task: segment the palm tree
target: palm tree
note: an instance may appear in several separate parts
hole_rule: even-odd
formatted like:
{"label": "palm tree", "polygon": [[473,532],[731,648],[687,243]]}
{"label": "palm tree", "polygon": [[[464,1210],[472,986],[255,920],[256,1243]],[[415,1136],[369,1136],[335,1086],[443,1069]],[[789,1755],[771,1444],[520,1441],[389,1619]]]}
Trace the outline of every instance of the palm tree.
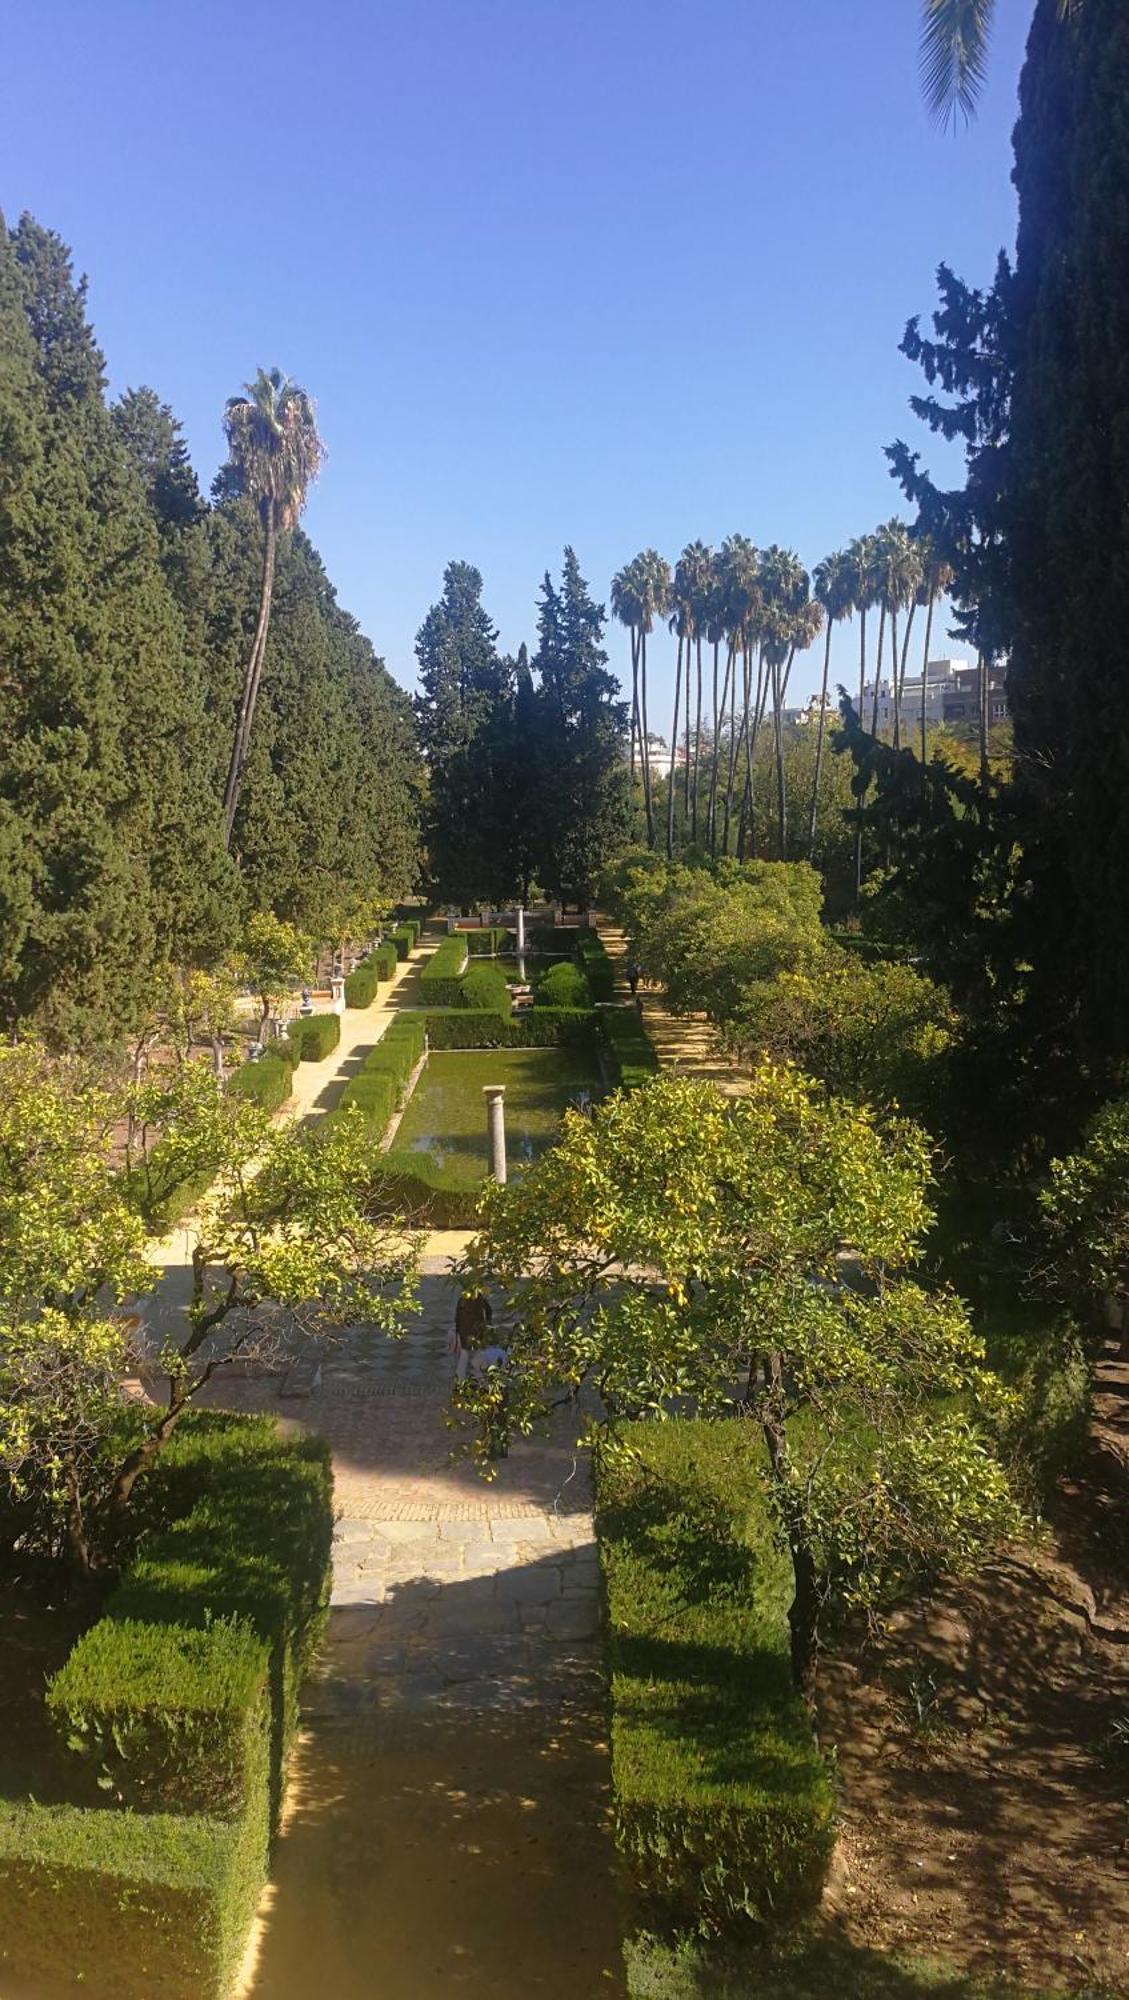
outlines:
{"label": "palm tree", "polygon": [[919,542],[921,565],[921,579],[917,594],[917,603],[926,608],[926,622],[923,654],[920,711],[921,764],[924,772],[928,756],[927,678],[932,626],[935,604],[945,595],[953,580],[952,568],[940,558],[930,537],[922,537]]}
{"label": "palm tree", "polygon": [[[784,843],[785,802],[783,748],[783,710],[791,668],[797,648],[799,628],[796,622],[800,611],[809,599],[810,580],[798,555],[773,544],[760,558],[760,582],[765,611],[764,632],[764,654],[773,706],[773,728],[778,808],[779,842]],[[781,843],[779,859],[785,858]]]}
{"label": "palm tree", "polygon": [[258,620],[245,673],[224,798],[224,844],[229,849],[248,750],[271,618],[277,539],[296,525],[324,455],[324,445],[317,431],[314,405],[305,391],[276,369],[260,370],[241,396],[228,399],[223,420],[230,454],[227,485],[233,496],[249,498],[258,507],[264,530],[263,562]]}
{"label": "palm tree", "polygon": [[[719,561],[728,644],[726,678],[730,707],[727,770],[723,823],[722,851],[727,853],[732,810],[734,780],[742,739],[747,733],[749,723],[750,653],[754,630],[762,605],[758,551],[746,536],[735,534],[728,537],[722,545]],[[743,703],[741,733],[737,724],[737,662],[739,655],[743,670]],[[724,714],[726,696],[723,692],[722,709]]]}
{"label": "palm tree", "polygon": [[692,822],[691,839],[697,839],[696,747],[694,786],[691,792],[690,722],[691,702],[691,650],[696,647],[697,667],[697,733],[700,740],[702,690],[701,659],[702,632],[712,563],[711,551],[699,540],[684,549],[675,568],[671,593],[671,629],[677,632],[678,646],[672,740],[672,763],[667,812],[667,855],[672,859],[675,785],[673,759],[673,749],[677,741],[681,678],[685,651],[686,719],[685,744],[685,801],[688,825]]}
{"label": "palm tree", "polygon": [[[995,0],[922,0],[922,30],[920,64],[924,94],[933,113],[946,125],[959,114],[968,121],[975,109],[986,74],[989,39],[995,11]],[[1064,19],[1079,9],[1084,0],[1058,0],[1059,18]]]}
{"label": "palm tree", "polygon": [[[860,613],[860,656],[858,710],[859,728],[863,727],[866,669],[866,629],[867,613],[876,600],[878,589],[878,539],[875,534],[854,538],[849,547],[848,556],[851,567],[852,604]],[[862,874],[862,822],[857,826],[855,859],[856,893],[861,890]]]}
{"label": "palm tree", "polygon": [[[891,644],[891,679],[894,709],[894,743],[900,743],[900,711],[898,617],[908,605],[911,611],[920,578],[920,559],[905,523],[893,518],[879,533],[880,549],[880,584],[882,613],[889,620]],[[877,734],[878,681],[876,677],[872,733]]]}
{"label": "palm tree", "polygon": [[712,747],[707,829],[711,857],[716,856],[717,815],[716,811],[719,776],[720,737],[719,688],[719,648],[726,631],[726,606],[724,570],[720,551],[712,557],[710,581],[706,589],[705,628],[707,638],[712,648]]}
{"label": "palm tree", "polygon": [[639,692],[638,685],[639,639],[638,632],[641,609],[638,593],[638,579],[636,564],[632,563],[620,570],[612,579],[610,590],[610,604],[613,617],[628,629],[630,634],[632,683],[630,746],[630,776],[632,799],[634,794],[636,747],[639,736]]}
{"label": "palm tree", "polygon": [[828,556],[816,566],[814,573],[814,594],[825,615],[825,645],[822,676],[813,787],[809,827],[809,854],[814,857],[816,837],[817,813],[825,730],[826,703],[832,635],[835,623],[852,616],[855,609],[854,592],[854,568],[850,551],[839,551]]}

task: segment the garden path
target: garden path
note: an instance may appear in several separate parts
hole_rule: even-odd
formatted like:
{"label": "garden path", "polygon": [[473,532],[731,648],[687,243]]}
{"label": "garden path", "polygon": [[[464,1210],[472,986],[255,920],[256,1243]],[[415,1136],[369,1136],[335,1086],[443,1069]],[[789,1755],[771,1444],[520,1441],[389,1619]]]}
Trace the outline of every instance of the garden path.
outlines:
{"label": "garden path", "polygon": [[[305,2000],[322,1989],[339,2000],[424,2000],[451,1989],[465,2000],[575,2000],[622,1993],[619,1915],[606,1820],[608,1780],[598,1628],[598,1573],[586,1463],[573,1450],[576,1417],[566,1410],[549,1439],[516,1444],[489,1486],[467,1462],[452,1461],[447,1415],[452,1363],[445,1348],[454,1302],[447,1247],[437,1239],[425,1262],[422,1316],[402,1342],[360,1336],[352,1352],[332,1360],[297,1420],[328,1438],[333,1451],[338,1519],[329,1633],[307,1690],[275,1863],[249,1949],[242,1993],[256,2000]],[[294,1414],[271,1383],[219,1384],[215,1401]]]}
{"label": "garden path", "polygon": [[[715,1032],[703,1015],[673,1015],[660,992],[641,991],[642,1018],[662,1068],[690,1074],[716,1083],[725,1094],[741,1095],[747,1087],[747,1075],[722,1051]],[[628,938],[622,929],[604,917],[597,918],[599,934],[614,965],[620,997],[627,997]]]}

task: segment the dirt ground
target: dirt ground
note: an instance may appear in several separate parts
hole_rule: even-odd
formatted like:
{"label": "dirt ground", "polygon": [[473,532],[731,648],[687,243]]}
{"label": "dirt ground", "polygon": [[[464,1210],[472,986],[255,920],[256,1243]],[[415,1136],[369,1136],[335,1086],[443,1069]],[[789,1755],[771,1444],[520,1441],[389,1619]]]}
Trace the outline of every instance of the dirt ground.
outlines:
{"label": "dirt ground", "polygon": [[1062,1528],[1050,1532],[1046,1548],[1017,1550],[968,1583],[894,1616],[878,1642],[857,1631],[847,1635],[821,1671],[820,1732],[824,1746],[835,1745],[842,1788],[842,1832],[825,1907],[831,1926],[855,1947],[936,1955],[964,1973],[1012,1979],[1027,1991],[1129,1995],[1129,1603],[1083,1577],[1070,1558],[1069,1537]]}

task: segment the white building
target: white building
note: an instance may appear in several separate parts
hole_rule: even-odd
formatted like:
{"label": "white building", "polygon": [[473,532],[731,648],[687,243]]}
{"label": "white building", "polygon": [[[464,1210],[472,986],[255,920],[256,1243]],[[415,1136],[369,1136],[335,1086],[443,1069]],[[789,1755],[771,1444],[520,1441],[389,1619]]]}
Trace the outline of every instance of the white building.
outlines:
{"label": "white building", "polygon": [[[925,707],[927,726],[977,724],[979,714],[979,673],[976,665],[963,659],[945,658],[929,661],[926,666]],[[920,673],[906,676],[901,689],[901,725],[903,737],[921,715],[922,680]],[[1001,669],[989,672],[988,695],[988,722],[990,727],[1009,718],[1005,682]],[[892,732],[894,720],[894,690],[891,681],[884,679],[878,682],[877,732],[884,736]],[[869,730],[874,712],[874,682],[865,686],[862,725]]]}

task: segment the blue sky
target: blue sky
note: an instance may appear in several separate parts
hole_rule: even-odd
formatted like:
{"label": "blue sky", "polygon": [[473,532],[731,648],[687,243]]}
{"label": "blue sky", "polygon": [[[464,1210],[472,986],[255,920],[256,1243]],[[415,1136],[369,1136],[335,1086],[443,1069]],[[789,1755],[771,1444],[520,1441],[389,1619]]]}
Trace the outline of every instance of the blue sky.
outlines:
{"label": "blue sky", "polygon": [[[330,456],[306,518],[340,594],[403,682],[413,680],[413,638],[451,556],[476,562],[505,645],[532,637],[538,579],[570,540],[599,598],[622,561],[652,543],[674,560],[686,541],[740,532],[797,547],[808,563],[898,509],[880,447],[915,428],[906,403],[918,380],[896,349],[907,316],[930,310],[938,260],[980,283],[1015,232],[1009,139],[1030,0],[999,0],[990,82],[977,125],[946,135],[929,122],[916,85],[917,0],[323,0],[319,7],[292,0],[39,0],[36,6],[8,3],[0,68],[0,205],[11,219],[27,207],[73,246],[115,388],[148,382],[176,409],[205,482],[221,458],[221,406],[259,364],[280,364],[315,395]],[[796,672],[801,693],[819,678],[815,655]],[[833,656],[845,675],[854,652],[847,633]],[[657,690],[669,670],[656,647]]]}

